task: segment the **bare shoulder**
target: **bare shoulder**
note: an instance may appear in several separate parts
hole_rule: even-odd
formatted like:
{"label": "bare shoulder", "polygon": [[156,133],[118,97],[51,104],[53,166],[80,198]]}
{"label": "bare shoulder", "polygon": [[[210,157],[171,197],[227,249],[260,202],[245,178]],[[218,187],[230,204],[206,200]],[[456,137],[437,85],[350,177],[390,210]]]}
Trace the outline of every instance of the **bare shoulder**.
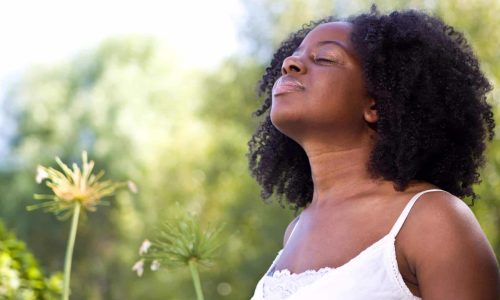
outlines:
{"label": "bare shoulder", "polygon": [[285,247],[287,241],[290,236],[292,231],[296,224],[300,216],[300,214],[292,220],[287,227],[285,231],[283,243],[283,247]]}
{"label": "bare shoulder", "polygon": [[[410,215],[409,220],[418,218],[421,227],[429,229],[433,226],[435,234],[446,233],[458,233],[484,236],[478,222],[470,208],[463,200],[449,193],[440,191],[423,194],[414,206]],[[428,235],[431,239],[434,235]]]}
{"label": "bare shoulder", "polygon": [[470,208],[460,199],[448,193],[442,192],[433,192],[422,195],[413,208],[400,234],[405,244],[404,249],[405,255],[418,280],[419,289],[424,299],[500,299],[499,276],[497,262],[493,251],[485,235]]}

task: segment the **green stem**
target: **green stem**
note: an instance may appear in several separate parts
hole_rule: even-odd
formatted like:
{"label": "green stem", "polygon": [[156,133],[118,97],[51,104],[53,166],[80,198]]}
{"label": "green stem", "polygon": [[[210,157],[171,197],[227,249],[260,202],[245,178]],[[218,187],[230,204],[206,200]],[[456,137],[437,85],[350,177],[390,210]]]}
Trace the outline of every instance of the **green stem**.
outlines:
{"label": "green stem", "polygon": [[197,267],[197,263],[195,259],[190,259],[189,262],[189,266],[191,273],[195,290],[197,296],[197,300],[204,300],[203,292],[201,286],[200,279]]}
{"label": "green stem", "polygon": [[68,300],[69,298],[70,276],[73,250],[76,236],[78,221],[80,210],[80,203],[75,204],[72,218],[72,222],[66,251],[64,273],[63,300]]}

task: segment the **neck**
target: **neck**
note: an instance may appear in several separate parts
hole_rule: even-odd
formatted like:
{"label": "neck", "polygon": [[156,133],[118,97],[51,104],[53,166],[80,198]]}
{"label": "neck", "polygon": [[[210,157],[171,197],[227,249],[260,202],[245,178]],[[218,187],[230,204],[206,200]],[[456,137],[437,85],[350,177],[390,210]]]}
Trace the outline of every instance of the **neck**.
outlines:
{"label": "neck", "polygon": [[305,147],[309,160],[314,188],[312,204],[319,205],[326,203],[332,204],[336,202],[341,202],[357,195],[360,195],[376,188],[380,188],[382,184],[392,187],[392,184],[375,179],[370,174],[367,167],[373,144],[368,142],[359,144],[355,147],[344,149],[334,149],[326,147],[315,147],[315,149]]}

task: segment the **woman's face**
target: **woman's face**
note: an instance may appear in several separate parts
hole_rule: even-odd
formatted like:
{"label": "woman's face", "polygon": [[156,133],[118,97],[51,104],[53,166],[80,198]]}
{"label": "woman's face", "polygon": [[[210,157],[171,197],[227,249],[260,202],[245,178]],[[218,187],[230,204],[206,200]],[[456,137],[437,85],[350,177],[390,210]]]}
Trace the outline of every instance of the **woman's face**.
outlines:
{"label": "woman's face", "polygon": [[375,121],[367,117],[366,113],[375,102],[366,95],[360,63],[354,52],[350,40],[351,24],[343,22],[333,22],[319,25],[308,34],[294,53],[283,61],[282,70],[282,76],[274,83],[271,112],[271,120],[278,129],[300,144],[310,138],[322,137],[335,138],[341,143],[349,143],[368,130],[367,121]]}

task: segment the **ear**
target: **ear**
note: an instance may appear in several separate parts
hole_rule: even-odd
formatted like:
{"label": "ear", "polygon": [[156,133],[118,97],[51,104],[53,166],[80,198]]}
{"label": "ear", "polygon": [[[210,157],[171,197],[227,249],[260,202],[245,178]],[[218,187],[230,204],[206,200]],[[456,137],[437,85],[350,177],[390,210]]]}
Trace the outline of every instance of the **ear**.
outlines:
{"label": "ear", "polygon": [[369,98],[364,112],[364,118],[366,122],[371,123],[376,123],[378,120],[378,114],[376,108],[376,103],[374,99],[373,98]]}

